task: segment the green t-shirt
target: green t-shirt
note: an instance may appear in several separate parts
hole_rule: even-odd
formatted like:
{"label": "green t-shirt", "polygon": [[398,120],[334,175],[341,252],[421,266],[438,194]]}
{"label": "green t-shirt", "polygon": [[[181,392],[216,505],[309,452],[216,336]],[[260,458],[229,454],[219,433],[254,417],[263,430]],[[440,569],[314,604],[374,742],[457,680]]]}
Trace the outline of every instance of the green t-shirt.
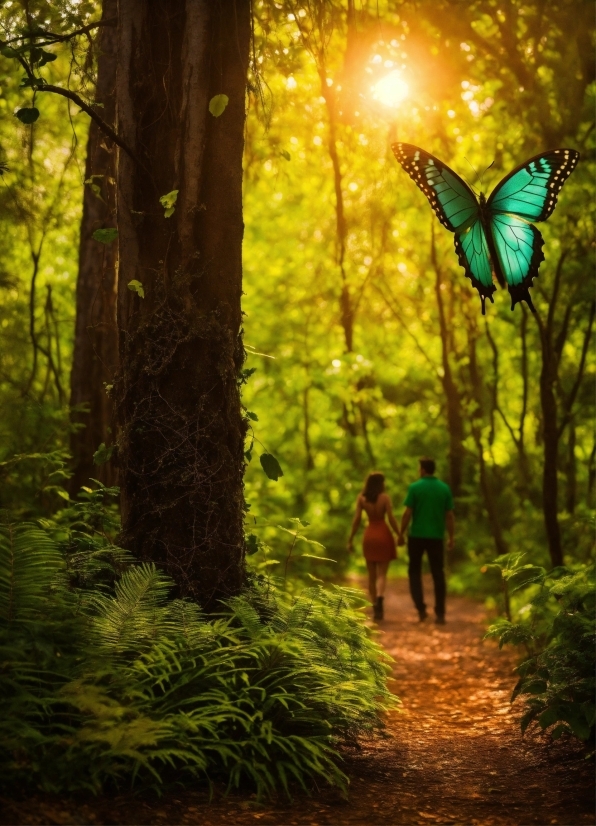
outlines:
{"label": "green t-shirt", "polygon": [[433,476],[426,476],[421,478],[409,486],[404,505],[412,509],[412,520],[408,535],[414,537],[440,539],[444,539],[446,512],[454,508],[451,490],[447,484]]}

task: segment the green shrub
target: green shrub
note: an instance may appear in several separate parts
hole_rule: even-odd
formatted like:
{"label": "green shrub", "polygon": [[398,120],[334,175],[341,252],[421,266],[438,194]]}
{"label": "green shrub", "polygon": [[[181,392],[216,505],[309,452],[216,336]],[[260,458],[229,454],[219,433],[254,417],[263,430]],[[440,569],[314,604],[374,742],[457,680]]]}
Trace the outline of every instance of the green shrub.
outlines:
{"label": "green shrub", "polygon": [[113,545],[112,523],[102,503],[109,491],[100,488],[44,526],[28,523],[0,528],[0,675],[2,744],[0,782],[5,788],[29,785],[51,791],[98,790],[110,783],[141,781],[158,785],[173,780],[224,780],[230,788],[249,781],[260,796],[281,787],[289,794],[292,781],[304,787],[316,776],[345,789],[348,780],[339,767],[338,744],[381,728],[382,712],[395,702],[386,687],[387,658],[373,640],[357,607],[360,595],[343,588],[310,587],[292,596],[261,575],[254,575],[251,589],[223,604],[219,616],[205,617],[191,601],[169,599],[172,583],[151,564],[134,564],[127,553]]}
{"label": "green shrub", "polygon": [[518,667],[519,679],[512,694],[512,702],[518,697],[524,697],[525,709],[521,719],[522,733],[534,721],[544,730],[549,730],[555,740],[566,732],[584,741],[594,737],[595,713],[596,630],[595,611],[596,606],[594,565],[584,565],[573,571],[563,566],[547,572],[541,567],[524,565],[521,554],[511,554],[496,561],[495,567],[501,571],[508,605],[510,594],[525,593],[529,599],[517,611],[517,622],[511,617],[500,620],[490,627],[487,636],[499,638],[500,646],[507,643],[524,645],[528,655]]}

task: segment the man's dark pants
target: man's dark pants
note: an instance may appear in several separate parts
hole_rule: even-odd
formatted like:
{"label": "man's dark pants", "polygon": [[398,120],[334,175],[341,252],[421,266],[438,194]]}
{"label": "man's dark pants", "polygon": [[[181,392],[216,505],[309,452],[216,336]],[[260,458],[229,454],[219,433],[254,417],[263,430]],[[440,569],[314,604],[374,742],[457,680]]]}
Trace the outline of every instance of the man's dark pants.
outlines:
{"label": "man's dark pants", "polygon": [[424,614],[426,610],[423,595],[422,578],[421,571],[423,553],[427,552],[434,584],[435,600],[435,612],[438,617],[445,617],[445,600],[446,590],[443,564],[444,552],[443,539],[408,537],[408,551],[409,559],[408,572],[411,596],[418,611]]}

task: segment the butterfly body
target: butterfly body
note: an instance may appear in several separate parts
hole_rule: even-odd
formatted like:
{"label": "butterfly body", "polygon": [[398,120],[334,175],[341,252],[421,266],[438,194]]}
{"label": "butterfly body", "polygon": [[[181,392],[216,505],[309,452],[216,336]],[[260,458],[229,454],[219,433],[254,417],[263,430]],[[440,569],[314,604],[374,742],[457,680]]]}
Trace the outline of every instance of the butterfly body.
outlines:
{"label": "butterfly body", "polygon": [[493,302],[493,275],[502,287],[507,285],[512,299],[512,310],[517,302],[524,301],[534,310],[529,292],[544,256],[542,250],[544,242],[540,233],[531,223],[545,220],[553,213],[560,190],[579,159],[579,153],[570,149],[557,149],[532,158],[512,171],[497,185],[488,198],[481,192],[477,198],[470,187],[452,170],[428,152],[410,144],[397,143],[392,146],[396,158],[426,196],[441,223],[454,234],[455,248],[459,262],[479,293],[484,315],[486,298]]}

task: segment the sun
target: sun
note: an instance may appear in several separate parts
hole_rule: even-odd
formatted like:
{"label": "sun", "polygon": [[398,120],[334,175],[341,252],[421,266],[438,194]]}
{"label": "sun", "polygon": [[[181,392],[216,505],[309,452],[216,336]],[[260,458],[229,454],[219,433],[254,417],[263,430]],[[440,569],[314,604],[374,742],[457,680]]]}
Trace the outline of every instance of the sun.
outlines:
{"label": "sun", "polygon": [[382,78],[372,87],[373,99],[391,108],[395,108],[409,95],[409,86],[403,79],[399,70],[394,70]]}

